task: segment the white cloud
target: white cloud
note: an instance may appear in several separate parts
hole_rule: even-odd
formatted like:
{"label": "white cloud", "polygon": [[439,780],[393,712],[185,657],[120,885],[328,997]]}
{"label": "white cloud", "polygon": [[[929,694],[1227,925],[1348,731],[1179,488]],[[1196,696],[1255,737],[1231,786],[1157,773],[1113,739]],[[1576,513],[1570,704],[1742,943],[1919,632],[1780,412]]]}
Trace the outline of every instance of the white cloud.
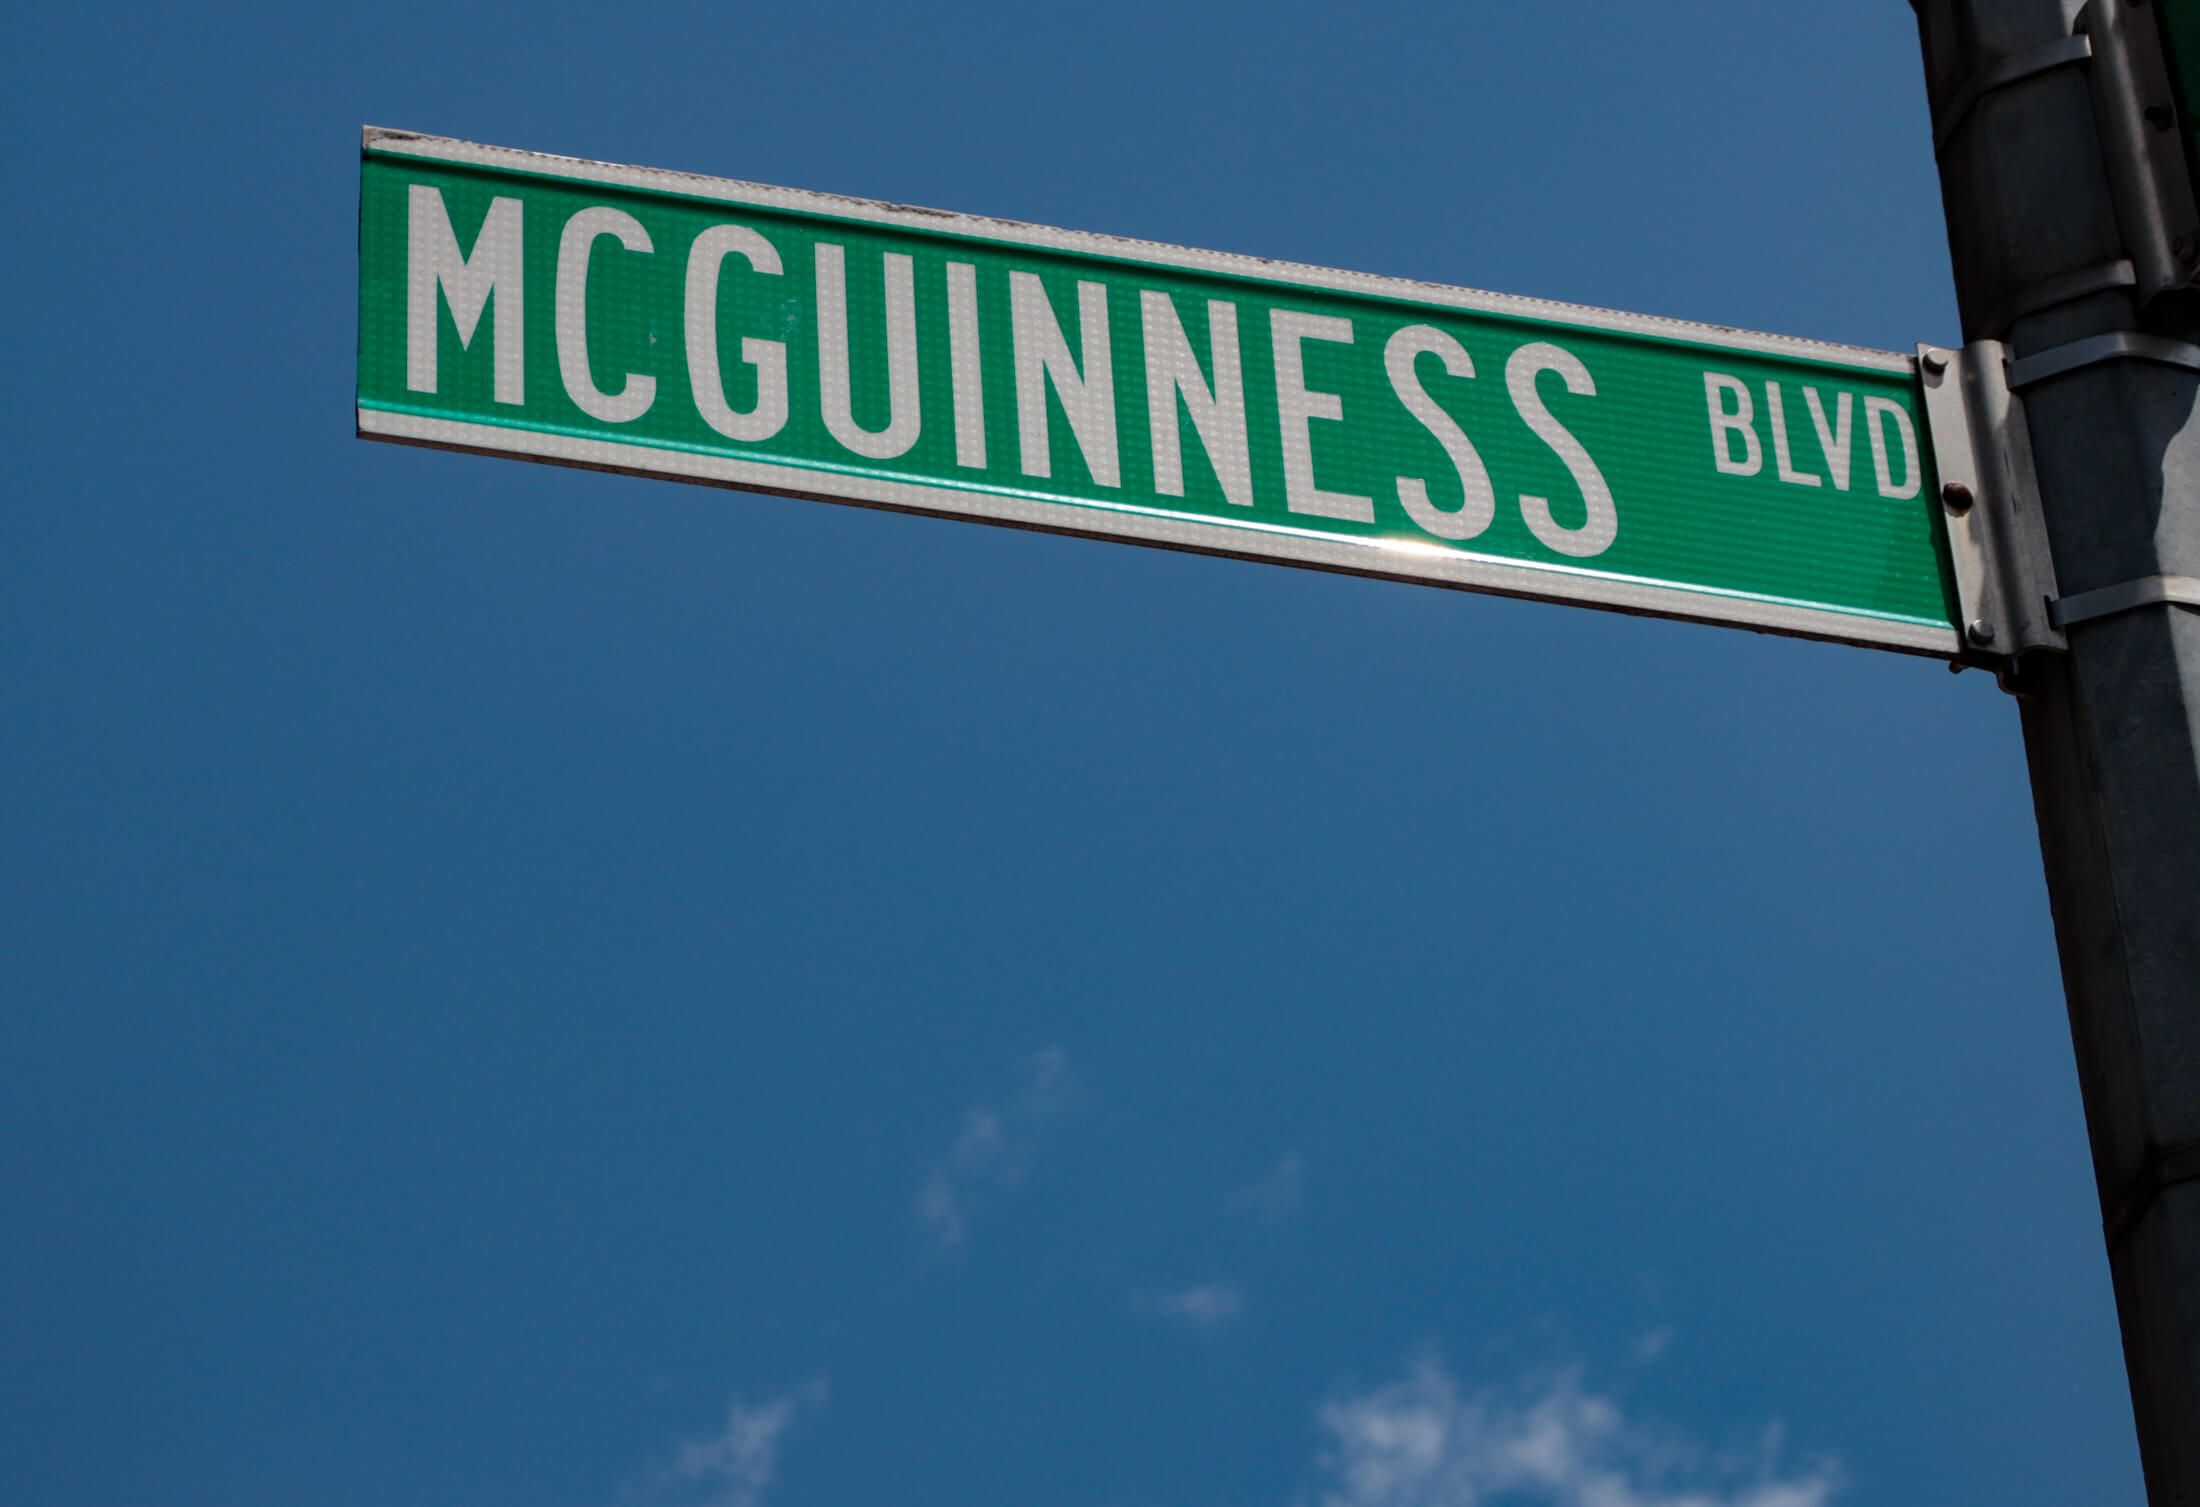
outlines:
{"label": "white cloud", "polygon": [[989,1189],[1017,1187],[1028,1175],[1047,1136],[1076,1103],[1077,1083],[1066,1053],[1051,1046],[1024,1059],[1015,1070],[1020,1086],[1005,1109],[983,1104],[968,1111],[958,1138],[927,1176],[919,1192],[918,1212],[936,1243],[944,1249],[962,1244],[968,1237],[969,1219]]}
{"label": "white cloud", "polygon": [[1332,1402],[1319,1412],[1326,1439],[1320,1507],[1475,1507],[1535,1503],[1559,1507],[1825,1507],[1842,1484],[1837,1464],[1827,1460],[1783,1471],[1779,1459],[1781,1429],[1773,1424],[1749,1450],[1714,1452],[1631,1421],[1615,1401],[1584,1390],[1577,1373],[1563,1372],[1506,1396],[1488,1390],[1465,1397],[1441,1363],[1426,1359],[1395,1383]]}
{"label": "white cloud", "polygon": [[780,1441],[802,1412],[821,1406],[827,1393],[823,1381],[815,1381],[761,1404],[750,1405],[737,1398],[730,1404],[726,1426],[719,1433],[682,1443],[672,1460],[643,1486],[627,1493],[628,1501],[664,1507],[759,1507],[775,1475]]}
{"label": "white cloud", "polygon": [[1640,1334],[1634,1342],[1633,1351],[1636,1361],[1647,1364],[1658,1359],[1677,1337],[1677,1330],[1671,1326],[1656,1326]]}
{"label": "white cloud", "polygon": [[1203,1332],[1214,1331],[1241,1318],[1246,1308],[1246,1300],[1241,1290],[1226,1284],[1214,1283],[1196,1286],[1179,1292],[1135,1296],[1133,1305],[1140,1311],[1177,1319]]}
{"label": "white cloud", "polygon": [[1247,1214],[1270,1224],[1281,1223],[1297,1212],[1303,1197],[1303,1169],[1299,1157],[1292,1153],[1286,1155],[1273,1168],[1250,1184],[1232,1194],[1225,1203],[1225,1212]]}

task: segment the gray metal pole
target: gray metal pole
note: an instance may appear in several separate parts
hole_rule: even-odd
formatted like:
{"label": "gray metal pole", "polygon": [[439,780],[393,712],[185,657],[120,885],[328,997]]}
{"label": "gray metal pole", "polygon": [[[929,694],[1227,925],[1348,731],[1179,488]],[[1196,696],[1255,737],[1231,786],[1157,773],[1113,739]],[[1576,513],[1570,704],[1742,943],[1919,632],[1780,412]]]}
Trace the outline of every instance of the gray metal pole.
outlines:
{"label": "gray metal pole", "polygon": [[2189,286],[2200,243],[2175,184],[2149,174],[2145,154],[2177,143],[2166,83],[2133,67],[2114,29],[2156,24],[2150,0],[1911,0],[1919,18],[1955,278],[1966,339],[2004,340],[2025,406],[2070,650],[2027,655],[2003,679],[2017,693],[2149,1498],[2154,1507],[2200,1507],[2200,608],[2200,498],[2200,297]]}

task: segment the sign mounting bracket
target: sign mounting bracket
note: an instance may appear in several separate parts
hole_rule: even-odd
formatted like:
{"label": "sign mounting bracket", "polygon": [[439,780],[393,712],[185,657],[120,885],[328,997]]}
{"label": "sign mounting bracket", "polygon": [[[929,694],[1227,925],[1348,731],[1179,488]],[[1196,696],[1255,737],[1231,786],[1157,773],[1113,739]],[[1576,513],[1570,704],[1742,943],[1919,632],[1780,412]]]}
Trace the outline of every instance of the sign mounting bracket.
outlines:
{"label": "sign mounting bracket", "polygon": [[1941,479],[1941,498],[1965,644],[1953,667],[1972,665],[2003,671],[2022,654],[2037,650],[2066,651],[2067,641],[2051,610],[2058,591],[2042,513],[2023,406],[2010,385],[2006,353],[2000,341],[1980,340],[1958,350],[1920,344],[1918,354],[1924,413]]}

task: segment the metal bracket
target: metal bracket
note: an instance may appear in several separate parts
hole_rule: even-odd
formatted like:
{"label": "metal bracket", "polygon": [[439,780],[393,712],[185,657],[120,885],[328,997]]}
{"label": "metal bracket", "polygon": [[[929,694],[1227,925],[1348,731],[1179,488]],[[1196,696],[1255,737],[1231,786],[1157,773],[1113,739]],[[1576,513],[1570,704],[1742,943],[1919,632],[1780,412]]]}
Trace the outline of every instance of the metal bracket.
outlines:
{"label": "metal bracket", "polygon": [[2133,331],[2114,331],[2049,348],[2011,363],[2009,385],[2020,391],[2059,375],[2115,360],[2136,359],[2200,370],[2200,346]]}
{"label": "metal bracket", "polygon": [[1966,80],[1934,120],[1933,138],[1935,155],[1939,154],[1973,108],[1985,95],[2052,69],[2080,62],[2093,56],[2093,47],[2088,35],[2078,34],[2050,42],[2004,59],[1976,73]]}
{"label": "metal bracket", "polygon": [[2150,1145],[2139,1171],[2118,1189],[2108,1211],[2104,1211],[2104,1232],[2109,1249],[2113,1251],[2123,1242],[2157,1200],[2166,1190],[2200,1178],[2200,1143],[2187,1143],[2164,1150]]}
{"label": "metal bracket", "polygon": [[2156,575],[2070,595],[2051,604],[2050,615],[2056,626],[2061,627],[2127,612],[2141,607],[2167,603],[2200,608],[2200,578],[2177,575]]}
{"label": "metal bracket", "polygon": [[[1975,106],[1988,94],[2064,66],[2088,62],[2087,82],[2116,218],[2126,246],[2136,300],[2141,308],[2161,293],[2200,285],[2200,207],[2189,171],[2154,0],[2088,0],[2075,17],[2072,34],[1992,63],[1965,81],[1933,121],[1934,153],[1939,156]],[[1981,333],[1997,338],[2016,317],[2073,297],[2123,284],[2120,280],[2098,281],[2115,263],[2052,281],[2073,283],[2078,292],[2050,297],[2048,287],[2021,292],[2011,301],[2031,307],[1996,309]]]}
{"label": "metal bracket", "polygon": [[2136,286],[2137,278],[2132,262],[2121,259],[2047,279],[2017,291],[1989,314],[1976,332],[1980,338],[2001,339],[2017,319],[2100,292]]}
{"label": "metal bracket", "polygon": [[1981,340],[1956,351],[1922,344],[1918,356],[1925,418],[1941,483],[1941,502],[1963,626],[1964,662],[2004,662],[2033,649],[2066,650],[2067,640],[2049,613],[2057,588],[2042,515],[2025,414],[2008,381],[2004,350],[1999,342]]}
{"label": "metal bracket", "polygon": [[2193,285],[2200,270],[2200,211],[2186,163],[2174,95],[2153,0],[2088,0],[2074,22],[2077,33],[2091,39],[2090,91],[2114,209],[2136,276],[2136,296],[2142,306],[2161,293]]}

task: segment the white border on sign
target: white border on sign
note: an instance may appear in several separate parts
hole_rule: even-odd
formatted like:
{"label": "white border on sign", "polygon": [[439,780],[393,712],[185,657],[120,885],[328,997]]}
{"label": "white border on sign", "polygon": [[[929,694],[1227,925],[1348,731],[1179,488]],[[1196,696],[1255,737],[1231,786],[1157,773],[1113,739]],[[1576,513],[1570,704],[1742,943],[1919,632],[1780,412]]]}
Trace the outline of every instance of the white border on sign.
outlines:
{"label": "white border on sign", "polygon": [[1066,503],[1028,496],[957,489],[836,471],[831,492],[820,491],[818,470],[710,453],[416,415],[362,406],[356,412],[360,437],[731,487],[792,497],[970,520],[1400,581],[1762,631],[1951,658],[1961,647],[1954,628],[1870,616],[1703,588],[1693,589],[1573,567],[1518,562],[1417,542],[1347,538],[1270,524],[1211,522],[1129,505]]}

